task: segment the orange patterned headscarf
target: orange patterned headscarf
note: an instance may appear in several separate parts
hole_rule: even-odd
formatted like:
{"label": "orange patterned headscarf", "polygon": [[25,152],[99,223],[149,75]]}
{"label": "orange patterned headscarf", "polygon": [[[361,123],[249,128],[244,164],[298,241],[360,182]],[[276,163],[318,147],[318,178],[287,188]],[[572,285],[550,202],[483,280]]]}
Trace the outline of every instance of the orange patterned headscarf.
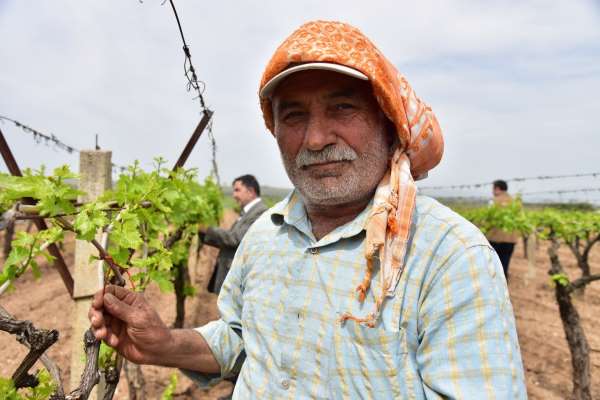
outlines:
{"label": "orange patterned headscarf", "polygon": [[[358,288],[359,300],[363,301],[371,283],[373,257],[378,257],[380,261],[380,276],[382,292],[376,299],[376,309],[364,318],[358,318],[349,314],[343,315],[342,320],[352,319],[372,327],[376,325],[385,297],[393,295],[403,269],[413,212],[415,207],[416,187],[414,180],[426,176],[427,172],[440,162],[443,151],[443,138],[438,122],[430,108],[418,98],[406,80],[365,35],[357,29],[345,23],[328,21],[315,21],[304,24],[282,43],[268,63],[261,81],[261,89],[275,76],[293,64],[312,62],[324,62],[345,65],[361,72],[368,77],[373,89],[373,93],[384,114],[394,124],[400,143],[391,160],[389,170],[378,186],[366,229],[365,255],[367,266],[365,278]],[[260,99],[262,111],[267,128],[273,133],[273,118],[271,100],[265,97]]]}

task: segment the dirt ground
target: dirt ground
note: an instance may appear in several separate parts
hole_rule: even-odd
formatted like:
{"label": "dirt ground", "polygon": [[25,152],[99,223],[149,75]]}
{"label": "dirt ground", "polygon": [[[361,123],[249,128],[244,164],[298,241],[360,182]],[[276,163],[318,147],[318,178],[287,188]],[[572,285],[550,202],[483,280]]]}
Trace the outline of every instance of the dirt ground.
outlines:
{"label": "dirt ground", "polygon": [[[530,399],[548,400],[569,398],[572,387],[570,357],[554,296],[552,285],[547,274],[548,262],[545,245],[541,244],[537,250],[535,268],[531,269],[523,254],[523,247],[519,244],[511,261],[509,288],[515,313],[527,384]],[[74,307],[57,272],[50,267],[44,266],[42,279],[38,281],[28,274],[24,276],[17,282],[15,291],[3,295],[0,299],[0,304],[17,318],[31,320],[38,327],[59,329],[61,335],[59,341],[49,351],[49,356],[57,362],[63,372],[63,382],[69,382],[70,343],[73,339],[70,333],[70,318],[64,317],[71,315]],[[197,257],[190,257],[192,282],[198,289],[198,294],[186,304],[186,327],[198,326],[218,317],[216,309],[216,296],[206,292],[205,288],[212,269],[217,251],[205,246]],[[585,295],[575,299],[591,349],[593,398],[600,398],[600,319],[600,282],[589,285]],[[148,399],[159,399],[173,371],[178,373],[178,383],[175,399],[216,399],[229,393],[232,384],[224,382],[209,390],[200,389],[191,381],[175,370],[164,368],[143,366]],[[13,336],[0,331],[0,376],[11,375],[26,353],[25,349],[16,342]],[[146,295],[157,308],[165,321],[172,322],[175,316],[174,294],[161,294],[157,288],[151,286]],[[560,254],[567,271],[572,278],[578,276],[575,260],[566,248],[562,248]],[[592,272],[600,272],[600,245],[596,245],[591,257]],[[128,399],[126,382],[123,375],[114,399]],[[65,244],[66,263],[71,266],[73,258],[71,239]],[[228,214],[225,221],[231,223],[236,216]]]}

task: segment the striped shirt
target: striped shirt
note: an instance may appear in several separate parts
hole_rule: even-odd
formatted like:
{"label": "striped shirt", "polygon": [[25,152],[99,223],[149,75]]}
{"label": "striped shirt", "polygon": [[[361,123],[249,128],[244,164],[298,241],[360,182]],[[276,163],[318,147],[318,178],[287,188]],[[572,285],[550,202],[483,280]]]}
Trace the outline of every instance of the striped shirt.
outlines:
{"label": "striped shirt", "polygon": [[251,227],[240,245],[218,300],[221,318],[197,329],[207,342],[221,368],[219,376],[192,374],[199,383],[208,384],[240,372],[233,399],[359,399],[432,399],[445,398],[468,399],[525,399],[526,395],[523,370],[513,313],[502,268],[497,256],[479,230],[458,215],[430,198],[418,194],[404,270],[394,296],[386,299],[379,322],[374,329],[351,322],[339,323],[340,316],[346,312],[361,316],[373,311],[375,295],[381,292],[376,262],[371,288],[363,305],[357,299],[355,289],[364,277],[366,264],[363,253],[366,223],[370,205],[352,221],[316,240],[300,197],[294,192],[267,212]]}

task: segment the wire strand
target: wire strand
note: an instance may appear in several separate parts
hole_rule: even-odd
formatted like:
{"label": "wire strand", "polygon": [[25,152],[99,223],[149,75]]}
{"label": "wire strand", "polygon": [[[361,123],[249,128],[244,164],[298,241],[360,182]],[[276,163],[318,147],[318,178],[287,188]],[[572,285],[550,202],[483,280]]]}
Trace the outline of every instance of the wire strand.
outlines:
{"label": "wire strand", "polygon": [[[198,94],[194,99],[198,99],[200,103],[202,113],[206,113],[208,109],[203,95],[206,87],[205,82],[198,80],[197,74],[192,62],[190,49],[186,41],[181,22],[173,0],[169,0],[172,9],[175,17],[183,45],[183,49],[185,57],[184,62],[184,74],[187,80],[187,84],[186,88],[188,92],[193,90]],[[220,187],[220,180],[216,158],[217,146],[213,131],[212,119],[207,128],[209,138],[211,147],[211,161],[212,169],[211,173],[215,178]]]}
{"label": "wire strand", "polygon": [[[35,142],[38,143],[44,142],[48,146],[60,149],[70,154],[74,153],[78,153],[82,152],[78,149],[65,143],[53,134],[45,134],[33,128],[14,119],[0,115],[0,121],[8,121],[12,123],[23,131],[32,135]],[[127,170],[127,167],[112,163],[112,170],[115,172],[120,171],[121,173]]]}
{"label": "wire strand", "polygon": [[80,151],[76,148],[65,143],[59,139],[53,134],[45,134],[31,127],[11,118],[4,116],[0,115],[0,120],[4,121],[8,121],[12,123],[17,127],[27,133],[32,134],[35,142],[38,143],[44,142],[48,147],[52,143],[54,147],[65,151],[70,154]]}
{"label": "wire strand", "polygon": [[[520,182],[537,180],[540,181],[547,180],[566,179],[570,178],[591,177],[596,177],[600,176],[600,172],[592,172],[588,173],[571,174],[561,175],[546,175],[527,177],[520,177],[514,178],[504,179],[504,181],[509,182]],[[448,185],[434,186],[425,186],[419,188],[425,190],[455,189],[469,189],[478,188],[491,185],[493,184],[493,180],[488,182],[485,182],[469,184]]]}

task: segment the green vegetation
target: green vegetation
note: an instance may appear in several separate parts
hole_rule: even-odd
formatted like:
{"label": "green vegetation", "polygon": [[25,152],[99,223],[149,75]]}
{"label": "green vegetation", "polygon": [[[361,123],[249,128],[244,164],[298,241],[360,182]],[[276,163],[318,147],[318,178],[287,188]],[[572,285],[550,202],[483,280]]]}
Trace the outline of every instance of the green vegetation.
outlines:
{"label": "green vegetation", "polygon": [[[131,277],[133,286],[142,291],[152,280],[164,290],[172,290],[174,274],[173,266],[186,261],[189,246],[198,229],[199,224],[217,225],[222,215],[223,208],[222,195],[217,185],[209,178],[202,185],[196,181],[194,170],[180,170],[174,172],[161,167],[165,161],[157,158],[155,171],[147,172],[141,170],[138,163],[128,168],[127,172],[120,176],[113,189],[94,202],[78,205],[74,202],[81,193],[65,181],[76,176],[65,166],[55,169],[52,175],[46,177],[43,171],[26,171],[23,177],[0,176],[0,204],[12,204],[26,197],[33,198],[37,204],[23,212],[44,217],[50,221],[49,230],[33,233],[19,232],[13,243],[13,248],[0,274],[0,285],[9,280],[13,281],[30,268],[38,272],[36,258],[41,255],[51,262],[52,257],[47,251],[48,245],[61,241],[65,231],[73,230],[79,240],[92,241],[100,230],[110,232],[110,247],[106,250],[113,261],[125,269],[135,267],[136,274]],[[178,238],[172,243],[166,243],[167,238]],[[107,270],[107,279],[113,273]]]}
{"label": "green vegetation", "polygon": [[170,381],[168,385],[163,392],[161,398],[161,400],[172,400],[173,396],[174,393],[178,382],[177,373],[173,373],[170,377]]}
{"label": "green vegetation", "polygon": [[[519,232],[524,237],[534,234],[539,239],[549,242],[548,250],[549,264],[548,272],[553,283],[561,320],[571,355],[573,378],[573,399],[591,399],[591,387],[590,350],[580,318],[571,295],[576,291],[582,293],[587,285],[595,281],[600,281],[600,273],[593,274],[589,259],[590,251],[600,240],[600,213],[581,207],[574,209],[545,207],[541,208],[525,209],[519,199],[506,206],[497,206],[470,208],[457,208],[458,212],[486,232],[494,228],[510,232]],[[565,271],[558,250],[560,246],[567,246],[576,259],[579,270],[579,276],[569,276]]]}
{"label": "green vegetation", "polygon": [[[12,218],[20,219],[44,218],[49,228],[31,233],[19,231],[12,243],[12,249],[0,271],[0,286],[3,290],[30,269],[36,277],[40,276],[39,259],[53,260],[47,247],[63,240],[65,232],[74,232],[77,239],[89,242],[97,249],[97,254],[89,262],[104,261],[104,281],[125,285],[124,277],[128,278],[132,289],[143,292],[152,281],[163,291],[175,291],[178,304],[194,291],[185,282],[190,245],[197,234],[200,225],[218,225],[223,213],[223,196],[219,187],[209,178],[200,184],[194,170],[180,169],[174,172],[164,167],[164,159],[156,159],[153,171],[143,171],[137,162],[120,175],[112,189],[96,200],[85,204],[77,203],[77,197],[83,194],[70,184],[77,177],[66,166],[55,169],[52,174],[46,175],[45,170],[25,171],[23,178],[0,174],[0,205],[16,210]],[[44,374],[39,385],[25,393],[25,389],[17,391],[10,380],[0,379],[0,399],[46,399],[55,389],[45,384],[48,380]],[[119,364],[117,354],[106,346],[101,346],[98,365],[105,374]],[[176,384],[176,376],[167,390],[164,398],[170,398]],[[183,322],[184,309],[177,307],[177,321]],[[23,197],[33,199],[34,205],[22,204]]]}
{"label": "green vegetation", "polygon": [[12,380],[0,377],[0,399],[5,400],[44,400],[49,398],[56,388],[56,384],[52,380],[49,373],[44,368],[36,374],[39,384],[33,388],[25,388],[21,390],[16,389]]}

